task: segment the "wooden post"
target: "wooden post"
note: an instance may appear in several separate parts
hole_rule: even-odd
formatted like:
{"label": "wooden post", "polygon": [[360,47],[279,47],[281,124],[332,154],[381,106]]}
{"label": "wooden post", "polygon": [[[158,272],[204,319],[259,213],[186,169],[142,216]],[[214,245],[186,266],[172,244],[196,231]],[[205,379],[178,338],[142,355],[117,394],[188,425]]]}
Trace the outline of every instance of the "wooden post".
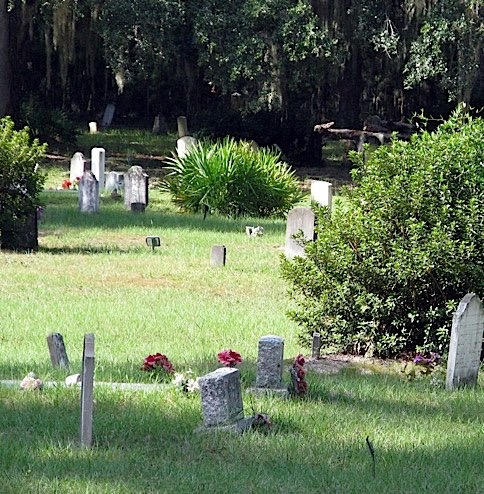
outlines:
{"label": "wooden post", "polygon": [[317,332],[313,332],[312,349],[312,358],[316,359],[320,359],[321,339],[321,334]]}
{"label": "wooden post", "polygon": [[93,405],[94,357],[94,334],[91,333],[84,336],[84,342],[81,391],[81,429],[80,433],[81,437],[81,447],[86,448],[92,448],[92,433],[93,411]]}
{"label": "wooden post", "polygon": [[65,347],[64,341],[62,335],[59,333],[50,333],[47,337],[47,341],[51,360],[53,367],[58,367],[64,369],[69,369],[69,361]]}

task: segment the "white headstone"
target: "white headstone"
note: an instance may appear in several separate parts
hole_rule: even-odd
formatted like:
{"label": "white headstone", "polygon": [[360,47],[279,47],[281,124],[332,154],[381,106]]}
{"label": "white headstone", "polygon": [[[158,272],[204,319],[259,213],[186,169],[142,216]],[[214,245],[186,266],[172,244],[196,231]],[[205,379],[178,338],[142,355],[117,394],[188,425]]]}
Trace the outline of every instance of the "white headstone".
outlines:
{"label": "white headstone", "polygon": [[461,301],[453,318],[450,344],[447,367],[446,388],[451,389],[462,386],[476,386],[480,363],[480,356],[482,347],[484,328],[484,312],[482,303],[477,295],[470,293],[465,296]]}
{"label": "white headstone", "polygon": [[332,184],[329,182],[317,180],[311,180],[311,201],[315,201],[317,203],[321,206],[327,207],[331,212],[332,202]]}
{"label": "white headstone", "polygon": [[302,207],[297,207],[290,210],[287,217],[285,254],[290,260],[296,256],[305,257],[304,246],[301,245],[292,237],[296,234],[300,233],[302,230],[304,240],[311,241],[315,239],[315,214],[310,208]]}
{"label": "white headstone", "polygon": [[107,192],[111,192],[115,191],[118,192],[124,188],[124,173],[112,171],[108,173],[106,180],[105,189]]}
{"label": "white headstone", "polygon": [[97,122],[93,121],[95,122],[89,122],[89,128],[90,134],[94,134],[97,133]]}
{"label": "white headstone", "polygon": [[74,183],[78,177],[82,177],[85,169],[85,160],[83,154],[80,152],[76,152],[72,157],[70,163],[70,176],[69,180]]}
{"label": "white headstone", "polygon": [[179,138],[177,141],[177,154],[179,158],[184,158],[196,144],[197,140],[194,138],[190,136],[186,136]]}
{"label": "white headstone", "polygon": [[105,149],[103,148],[94,147],[91,151],[91,170],[99,183],[99,189],[100,193],[104,188],[105,172]]}

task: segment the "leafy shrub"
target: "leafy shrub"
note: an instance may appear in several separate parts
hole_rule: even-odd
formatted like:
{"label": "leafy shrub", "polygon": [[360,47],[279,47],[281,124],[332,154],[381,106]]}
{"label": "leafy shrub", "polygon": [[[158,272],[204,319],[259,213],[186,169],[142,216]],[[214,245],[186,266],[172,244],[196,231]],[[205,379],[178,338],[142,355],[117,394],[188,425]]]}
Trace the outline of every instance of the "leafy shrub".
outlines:
{"label": "leafy shrub", "polygon": [[353,155],[358,164],[353,176],[358,186],[344,192],[345,199],[330,217],[325,209],[317,212],[317,240],[306,245],[306,257],[282,261],[282,276],[292,284],[292,293],[297,308],[289,315],[302,326],[301,337],[307,340],[313,331],[319,331],[325,345],[336,350],[389,356],[408,351],[441,351],[447,349],[453,312],[464,295],[472,291],[482,296],[484,287],[483,189],[484,175],[484,121],[457,110],[448,121],[440,125],[434,133],[424,131],[405,142],[394,139],[389,145],[378,148],[366,163],[361,155]]}
{"label": "leafy shrub", "polygon": [[298,180],[287,164],[280,162],[280,154],[265,148],[254,150],[249,143],[242,141],[238,142],[231,138],[213,143],[209,141],[199,141],[184,158],[174,157],[168,159],[170,172],[162,184],[162,188],[170,192],[175,203],[188,211],[211,210],[229,216],[250,215],[259,216],[282,215],[290,209],[303,197]]}
{"label": "leafy shrub", "polygon": [[15,232],[20,224],[24,223],[28,216],[34,214],[39,203],[38,193],[42,190],[45,178],[41,173],[36,170],[36,166],[45,154],[46,146],[40,144],[36,139],[32,142],[27,128],[17,131],[14,127],[14,123],[8,116],[0,120],[0,223],[1,243],[2,247],[15,248],[15,245],[8,245],[9,241],[15,243]]}

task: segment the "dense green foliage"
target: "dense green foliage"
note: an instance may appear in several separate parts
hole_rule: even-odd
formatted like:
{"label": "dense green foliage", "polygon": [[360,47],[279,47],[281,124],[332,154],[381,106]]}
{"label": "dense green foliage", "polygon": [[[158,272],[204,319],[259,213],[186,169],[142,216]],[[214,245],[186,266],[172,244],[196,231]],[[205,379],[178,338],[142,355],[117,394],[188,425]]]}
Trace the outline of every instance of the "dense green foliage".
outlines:
{"label": "dense green foliage", "polygon": [[301,325],[304,337],[316,330],[321,332],[324,345],[357,353],[372,352],[378,355],[391,355],[416,349],[444,351],[447,346],[452,315],[460,299],[468,292],[473,291],[482,297],[484,293],[484,229],[482,213],[484,209],[484,120],[457,112],[433,133],[425,131],[405,142],[394,139],[390,145],[378,148],[366,162],[360,155],[354,177],[358,186],[345,192],[346,201],[329,216],[325,210],[318,213],[317,241],[306,245],[307,257],[283,262],[283,275],[291,284],[297,307],[291,315]]}
{"label": "dense green foliage", "polygon": [[43,157],[46,149],[45,145],[41,145],[37,140],[30,141],[29,129],[15,130],[14,123],[8,116],[0,120],[0,232],[3,236],[5,232],[15,230],[16,225],[24,221],[26,217],[34,212],[39,203],[39,195],[44,182],[44,176],[36,170],[36,166]]}
{"label": "dense green foliage", "polygon": [[174,157],[168,159],[170,172],[163,183],[163,187],[171,193],[174,202],[186,210],[195,212],[201,209],[219,212],[224,215],[233,216],[246,215],[261,216],[282,215],[302,199],[303,195],[298,180],[287,164],[280,161],[280,154],[266,148],[255,149],[247,142],[227,138],[219,142],[202,141],[197,143],[184,158]]}

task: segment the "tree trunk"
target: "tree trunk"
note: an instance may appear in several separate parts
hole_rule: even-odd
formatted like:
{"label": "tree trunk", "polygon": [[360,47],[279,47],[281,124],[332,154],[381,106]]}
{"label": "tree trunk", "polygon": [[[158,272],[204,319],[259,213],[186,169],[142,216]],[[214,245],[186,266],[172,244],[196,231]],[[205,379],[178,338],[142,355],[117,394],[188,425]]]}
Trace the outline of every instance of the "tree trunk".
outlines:
{"label": "tree trunk", "polygon": [[4,117],[10,109],[10,68],[9,45],[9,34],[8,23],[9,21],[7,9],[7,0],[0,0],[0,117]]}

